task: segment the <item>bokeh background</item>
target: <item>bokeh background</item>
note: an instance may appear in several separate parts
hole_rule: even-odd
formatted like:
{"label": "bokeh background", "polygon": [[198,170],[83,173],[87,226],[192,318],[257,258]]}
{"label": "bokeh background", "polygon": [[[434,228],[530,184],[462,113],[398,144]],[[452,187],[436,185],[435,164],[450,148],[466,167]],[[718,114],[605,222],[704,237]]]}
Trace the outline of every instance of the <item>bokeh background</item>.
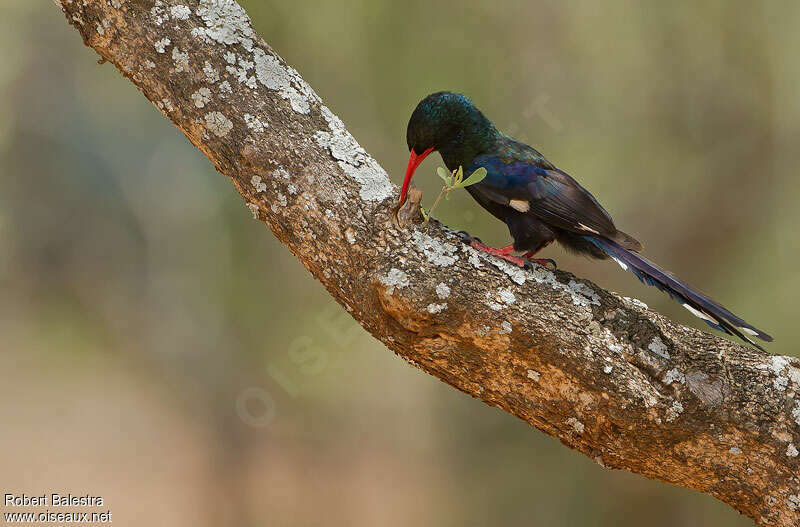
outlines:
{"label": "bokeh background", "polygon": [[[0,26],[0,491],[21,493],[68,492],[103,496],[118,525],[355,526],[395,525],[476,526],[744,526],[752,523],[708,496],[600,467],[505,413],[481,404],[407,365],[362,331],[251,214],[225,178],[109,64],[101,65],[50,1],[2,0]],[[770,352],[796,355],[797,317],[800,135],[800,4],[788,2],[490,2],[251,0],[243,2],[264,39],[298,69],[398,183],[406,163],[405,125],[418,99],[445,88],[467,93],[502,129],[540,148],[550,159],[584,183],[609,209],[620,227],[646,242],[646,254],[776,336]],[[611,264],[587,262],[548,248],[560,266],[697,327],[697,319]],[[506,240],[504,229],[462,194],[437,209],[441,220],[495,242]],[[437,192],[438,155],[425,162],[416,180],[430,198]]]}

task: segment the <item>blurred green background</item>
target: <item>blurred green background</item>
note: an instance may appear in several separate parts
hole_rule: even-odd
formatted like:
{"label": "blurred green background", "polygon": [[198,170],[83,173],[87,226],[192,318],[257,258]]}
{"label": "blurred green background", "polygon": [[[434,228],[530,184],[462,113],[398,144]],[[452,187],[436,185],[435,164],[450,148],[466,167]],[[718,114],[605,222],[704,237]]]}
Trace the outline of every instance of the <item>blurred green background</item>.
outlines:
{"label": "blurred green background", "polygon": [[[110,65],[100,65],[51,1],[3,0],[0,27],[0,343],[3,377],[0,390],[0,483],[4,492],[102,494],[119,525],[356,526],[393,525],[480,526],[734,526],[752,524],[711,497],[600,467],[519,421],[461,394],[402,362],[359,328],[243,205],[231,184]],[[404,126],[418,99],[443,88],[467,93],[500,128],[534,145],[590,189],[614,216],[618,226],[645,242],[646,254],[774,335],[773,353],[795,354],[800,215],[797,142],[800,137],[800,4],[787,2],[481,2],[243,1],[261,35],[301,73],[398,183],[407,159]],[[699,327],[697,319],[613,265],[572,258],[554,247],[546,250],[562,267],[644,302],[678,320]],[[463,193],[437,209],[441,220],[495,242],[506,241],[505,230]],[[437,192],[438,155],[425,163],[416,179],[429,198]]]}

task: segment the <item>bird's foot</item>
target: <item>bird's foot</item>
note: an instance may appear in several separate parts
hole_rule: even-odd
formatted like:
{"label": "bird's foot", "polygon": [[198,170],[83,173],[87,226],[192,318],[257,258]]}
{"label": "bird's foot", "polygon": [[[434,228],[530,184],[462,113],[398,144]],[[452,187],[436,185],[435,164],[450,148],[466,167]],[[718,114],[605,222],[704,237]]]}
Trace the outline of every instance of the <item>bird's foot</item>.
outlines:
{"label": "bird's foot", "polygon": [[454,231],[454,233],[463,243],[467,245],[471,245],[475,241],[480,242],[480,239],[472,236],[467,232],[462,230]]}
{"label": "bird's foot", "polygon": [[496,248],[488,246],[481,242],[480,239],[471,236],[463,231],[456,232],[465,243],[478,250],[501,258],[523,268],[531,268],[534,263],[544,267],[552,266],[553,271],[557,269],[557,265],[555,260],[547,258],[532,258],[539,251],[531,251],[526,253],[520,257],[515,256],[511,254],[514,250],[512,245]]}
{"label": "bird's foot", "polygon": [[470,246],[480,251],[499,257],[516,265],[522,268],[526,267],[524,258],[517,257],[510,254],[515,250],[511,245],[499,248],[494,248],[486,245],[474,238],[470,243]]}
{"label": "bird's foot", "polygon": [[531,262],[535,263],[544,267],[548,267],[548,265],[552,265],[552,270],[557,270],[557,265],[554,259],[546,258],[531,258],[536,253],[529,252],[524,254],[522,258],[524,258],[527,262]]}

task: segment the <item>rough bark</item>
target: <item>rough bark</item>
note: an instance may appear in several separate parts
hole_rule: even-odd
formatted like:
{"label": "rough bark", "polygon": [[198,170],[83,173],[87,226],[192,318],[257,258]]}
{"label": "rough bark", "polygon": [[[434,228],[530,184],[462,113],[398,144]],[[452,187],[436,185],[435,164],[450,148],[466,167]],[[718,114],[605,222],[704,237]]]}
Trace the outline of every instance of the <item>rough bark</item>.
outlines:
{"label": "rough bark", "polygon": [[254,32],[245,11],[232,0],[56,0],[85,42],[130,79],[233,183],[249,207],[364,328],[407,361],[456,388],[516,416],[602,464],[711,494],[763,525],[800,525],[800,395],[800,360],[769,355],[669,321],[637,301],[620,297],[568,273],[540,268],[521,270],[465,246],[455,233],[439,225],[401,227],[391,216],[396,190],[381,167],[369,157],[310,87]]}

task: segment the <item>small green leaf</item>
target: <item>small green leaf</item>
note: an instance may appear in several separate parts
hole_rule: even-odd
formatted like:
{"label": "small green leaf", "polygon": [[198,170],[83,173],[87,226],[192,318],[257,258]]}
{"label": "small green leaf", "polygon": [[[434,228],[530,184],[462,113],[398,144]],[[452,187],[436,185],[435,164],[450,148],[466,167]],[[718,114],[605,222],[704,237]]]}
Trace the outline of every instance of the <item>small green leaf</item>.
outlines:
{"label": "small green leaf", "polygon": [[466,187],[480,182],[487,176],[487,172],[484,167],[479,168],[468,177],[460,184],[459,188]]}
{"label": "small green leaf", "polygon": [[423,224],[427,224],[429,221],[429,215],[428,215],[423,207],[420,207],[420,210],[424,220]]}
{"label": "small green leaf", "polygon": [[441,178],[446,184],[451,175],[446,169],[442,167],[438,167],[437,169],[437,173],[440,178]]}

